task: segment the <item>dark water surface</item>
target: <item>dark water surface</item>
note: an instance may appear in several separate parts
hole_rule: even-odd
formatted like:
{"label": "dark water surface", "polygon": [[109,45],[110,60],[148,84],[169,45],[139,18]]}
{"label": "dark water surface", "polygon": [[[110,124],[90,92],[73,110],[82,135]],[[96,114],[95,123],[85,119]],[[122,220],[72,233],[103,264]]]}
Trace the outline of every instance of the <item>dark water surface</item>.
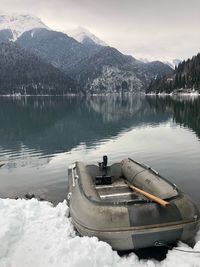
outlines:
{"label": "dark water surface", "polygon": [[6,165],[0,169],[0,197],[23,197],[25,193],[30,192],[56,203],[66,198],[67,176],[67,168],[74,161],[82,161],[96,163],[101,160],[103,154],[108,154],[110,164],[126,157],[130,157],[148,164],[189,194],[200,207],[200,98],[181,98],[138,96],[105,96],[107,97],[98,96],[94,97],[30,97],[18,99],[0,97],[0,161],[6,161]]}

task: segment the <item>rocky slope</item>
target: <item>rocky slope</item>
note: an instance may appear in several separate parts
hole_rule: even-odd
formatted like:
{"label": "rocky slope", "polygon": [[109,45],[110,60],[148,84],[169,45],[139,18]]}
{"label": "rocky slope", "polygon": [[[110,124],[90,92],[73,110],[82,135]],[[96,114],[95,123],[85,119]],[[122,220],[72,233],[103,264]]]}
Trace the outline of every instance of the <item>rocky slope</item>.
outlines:
{"label": "rocky slope", "polygon": [[99,92],[103,92],[107,91],[112,92],[114,91],[119,92],[123,91],[140,92],[144,91],[152,79],[158,75],[164,75],[167,73],[171,73],[172,69],[168,66],[160,62],[143,63],[130,56],[126,56],[121,53],[116,49],[111,47],[103,47],[99,52],[92,56],[83,60],[76,65],[73,66],[67,74],[77,81],[86,91]]}

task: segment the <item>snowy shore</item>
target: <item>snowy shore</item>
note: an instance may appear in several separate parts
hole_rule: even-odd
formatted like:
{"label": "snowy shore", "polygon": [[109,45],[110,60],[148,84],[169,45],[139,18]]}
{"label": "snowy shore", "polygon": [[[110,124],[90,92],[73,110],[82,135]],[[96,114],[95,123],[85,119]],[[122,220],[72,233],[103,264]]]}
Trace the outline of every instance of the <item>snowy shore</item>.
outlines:
{"label": "snowy shore", "polygon": [[[125,267],[131,266],[138,267],[175,267],[179,266],[184,267],[200,267],[200,254],[185,253],[174,250],[169,250],[166,259],[160,262],[153,260],[139,260],[136,254],[132,253],[127,256],[120,257],[108,244],[99,241],[95,238],[82,237],[76,236],[68,212],[68,207],[65,201],[59,204],[55,207],[48,202],[40,202],[35,199],[28,200],[20,199],[16,200],[10,199],[0,199],[0,267],[78,267],[104,267],[108,266]],[[193,249],[182,243],[179,243],[179,249],[196,250],[200,251],[200,231],[196,237],[196,243]]]}

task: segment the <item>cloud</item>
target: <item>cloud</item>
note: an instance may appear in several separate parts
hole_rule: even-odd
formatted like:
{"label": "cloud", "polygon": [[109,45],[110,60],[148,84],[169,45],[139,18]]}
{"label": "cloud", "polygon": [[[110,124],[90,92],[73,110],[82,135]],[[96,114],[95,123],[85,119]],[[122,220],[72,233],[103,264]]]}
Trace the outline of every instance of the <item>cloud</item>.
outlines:
{"label": "cloud", "polygon": [[172,57],[185,58],[190,57],[199,51],[200,35],[200,18],[199,14],[200,6],[200,1],[196,0],[167,0],[107,0],[98,1],[92,0],[29,0],[1,0],[0,6],[0,10],[15,12],[23,12],[32,13],[38,16],[48,25],[54,29],[61,30],[81,25],[87,28],[93,32],[107,43],[114,46],[124,53],[147,57]]}

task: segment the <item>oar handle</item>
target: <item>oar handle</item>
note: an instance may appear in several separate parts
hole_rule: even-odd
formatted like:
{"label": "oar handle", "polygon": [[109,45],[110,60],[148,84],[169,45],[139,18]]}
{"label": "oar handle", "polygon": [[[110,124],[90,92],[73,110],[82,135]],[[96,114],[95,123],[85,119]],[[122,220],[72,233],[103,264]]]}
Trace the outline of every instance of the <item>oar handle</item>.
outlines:
{"label": "oar handle", "polygon": [[127,185],[133,190],[137,192],[142,194],[148,198],[163,206],[168,207],[166,206],[170,206],[170,203],[158,197],[140,189],[140,188],[134,186],[130,184]]}
{"label": "oar handle", "polygon": [[0,167],[4,166],[6,164],[4,162],[0,162]]}

